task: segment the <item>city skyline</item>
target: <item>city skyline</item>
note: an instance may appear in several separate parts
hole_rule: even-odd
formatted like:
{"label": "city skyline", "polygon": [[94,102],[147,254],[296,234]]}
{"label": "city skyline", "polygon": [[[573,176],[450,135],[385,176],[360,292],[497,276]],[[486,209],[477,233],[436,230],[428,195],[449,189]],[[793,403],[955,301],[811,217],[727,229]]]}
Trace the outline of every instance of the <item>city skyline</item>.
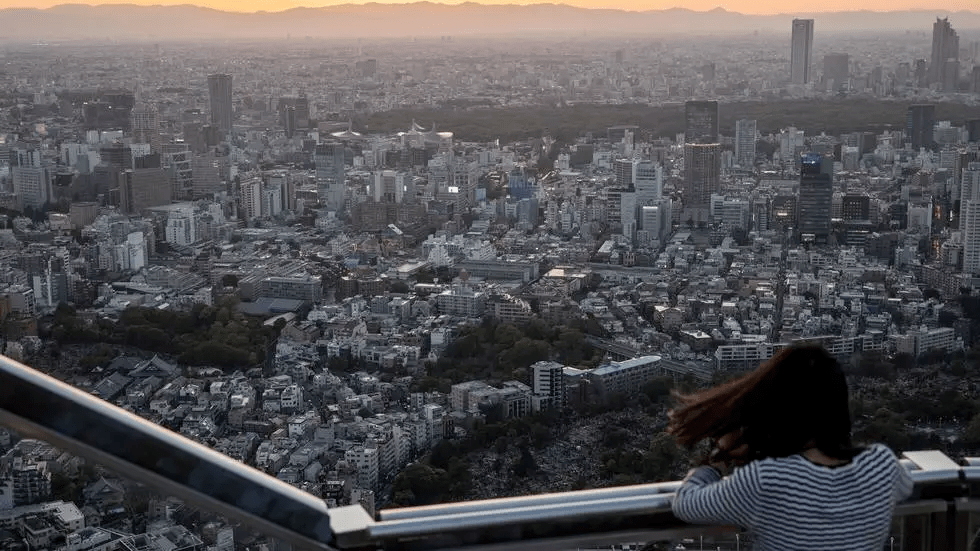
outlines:
{"label": "city skyline", "polygon": [[[891,1],[879,0],[862,4],[860,9],[854,9],[853,3],[842,0],[832,0],[816,6],[808,5],[805,10],[787,10],[785,3],[740,1],[720,3],[716,0],[697,0],[686,2],[671,0],[634,1],[630,0],[573,0],[561,2],[547,2],[512,0],[496,0],[475,3],[488,6],[515,6],[558,5],[600,10],[618,10],[632,12],[669,11],[715,12],[720,11],[736,14],[791,17],[803,14],[858,13],[889,13],[901,11],[913,11],[945,13],[963,12],[980,14],[972,0],[949,0],[940,11],[924,0],[901,0]],[[452,6],[474,3],[463,0],[445,0],[437,2],[419,2],[415,0],[388,0],[381,2],[339,0],[335,1],[269,0],[207,0],[192,2],[177,0],[107,0],[91,2],[66,2],[62,0],[52,0],[37,2],[26,2],[22,0],[0,0],[0,9],[48,9],[61,6],[91,6],[114,5],[147,6],[194,6],[235,13],[280,12],[298,8],[318,8],[372,5],[399,5],[420,3]]]}

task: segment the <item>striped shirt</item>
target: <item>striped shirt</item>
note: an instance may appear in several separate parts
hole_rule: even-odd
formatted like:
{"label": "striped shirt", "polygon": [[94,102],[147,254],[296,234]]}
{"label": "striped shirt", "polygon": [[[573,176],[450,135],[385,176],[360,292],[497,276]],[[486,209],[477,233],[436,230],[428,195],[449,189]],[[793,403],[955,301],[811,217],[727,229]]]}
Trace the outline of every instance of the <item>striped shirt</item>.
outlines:
{"label": "striped shirt", "polygon": [[694,523],[735,524],[747,529],[756,542],[755,549],[768,551],[881,550],[887,537],[895,505],[910,496],[913,484],[910,476],[890,449],[880,444],[875,444],[856,455],[849,463],[834,467],[818,465],[799,455],[753,461],[724,479],[713,467],[700,467],[691,471],[674,497],[673,513],[682,520]]}

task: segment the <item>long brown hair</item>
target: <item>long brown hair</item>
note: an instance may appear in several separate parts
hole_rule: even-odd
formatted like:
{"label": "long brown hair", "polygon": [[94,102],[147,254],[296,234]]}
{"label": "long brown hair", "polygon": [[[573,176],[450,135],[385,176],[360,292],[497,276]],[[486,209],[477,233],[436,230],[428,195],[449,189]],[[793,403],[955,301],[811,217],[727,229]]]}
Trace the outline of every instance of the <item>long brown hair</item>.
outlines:
{"label": "long brown hair", "polygon": [[851,424],[847,383],[840,364],[822,348],[814,345],[784,348],[757,369],[741,377],[710,389],[687,395],[674,395],[680,405],[670,413],[667,431],[683,446],[691,448],[705,439],[717,440],[732,433],[733,437],[726,445],[713,444],[715,457],[718,461],[732,461],[731,452],[742,446],[747,447],[739,456],[739,460],[751,460],[769,457],[783,457],[799,453],[812,446],[832,457],[849,460],[856,452],[851,442]]}

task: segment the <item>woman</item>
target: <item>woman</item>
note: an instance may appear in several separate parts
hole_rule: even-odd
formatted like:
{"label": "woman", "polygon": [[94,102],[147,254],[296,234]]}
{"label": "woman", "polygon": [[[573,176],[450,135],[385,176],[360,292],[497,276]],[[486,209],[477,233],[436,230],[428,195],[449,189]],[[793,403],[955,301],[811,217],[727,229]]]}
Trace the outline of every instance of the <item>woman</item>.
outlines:
{"label": "woman", "polygon": [[[675,516],[693,523],[728,523],[743,526],[754,536],[757,550],[882,550],[896,504],[911,495],[912,481],[891,450],[879,443],[863,449],[852,446],[848,390],[839,362],[818,346],[785,348],[753,372],[721,386],[679,398],[679,407],[670,413],[668,432],[689,449],[707,438],[713,446],[706,465],[691,470],[672,502]],[[732,466],[741,466],[724,479],[722,473]]]}

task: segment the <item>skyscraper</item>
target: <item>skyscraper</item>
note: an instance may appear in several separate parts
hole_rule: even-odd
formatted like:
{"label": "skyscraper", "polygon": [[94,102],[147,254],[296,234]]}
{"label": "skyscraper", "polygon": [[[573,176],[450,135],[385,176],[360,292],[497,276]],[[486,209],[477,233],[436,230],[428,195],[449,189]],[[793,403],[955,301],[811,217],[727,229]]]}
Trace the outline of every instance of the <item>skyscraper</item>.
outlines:
{"label": "skyscraper", "polygon": [[139,104],[130,112],[131,122],[131,126],[134,143],[140,143],[149,144],[152,153],[159,153],[161,146],[160,126],[157,111],[152,105],[143,104]]}
{"label": "skyscraper", "polygon": [[662,168],[659,164],[649,160],[642,160],[632,163],[633,174],[632,179],[637,195],[637,205],[640,207],[658,204],[662,194],[663,177]]}
{"label": "skyscraper", "polygon": [[685,106],[685,142],[690,143],[718,143],[719,129],[718,101],[686,101]]}
{"label": "skyscraper", "polygon": [[343,208],[345,197],[345,146],[339,142],[326,142],[316,146],[314,158],[316,170],[316,179],[319,199],[329,210],[338,211]]}
{"label": "skyscraper", "polygon": [[833,53],[824,56],[823,67],[823,84],[828,90],[835,91],[839,89],[848,82],[849,76],[849,55],[845,53]]}
{"label": "skyscraper", "polygon": [[934,24],[931,58],[929,69],[929,84],[939,84],[942,90],[950,92],[956,90],[959,76],[959,38],[956,32],[952,27],[947,18],[938,19]]}
{"label": "skyscraper", "polygon": [[911,148],[916,151],[922,148],[932,149],[934,146],[933,131],[935,123],[935,105],[929,104],[916,104],[908,107],[906,125],[906,139],[911,142]]}
{"label": "skyscraper", "polygon": [[827,244],[830,233],[833,189],[833,158],[816,154],[807,154],[802,157],[797,219],[799,227],[801,241],[807,241],[819,244]]}
{"label": "skyscraper", "polygon": [[625,189],[633,187],[633,180],[634,164],[632,159],[624,159],[622,158],[614,160],[613,165],[614,173],[616,181],[616,186]]}
{"label": "skyscraper", "polygon": [[686,143],[685,147],[684,168],[684,197],[685,207],[707,207],[710,203],[711,195],[718,192],[720,188],[721,146],[717,143],[709,144],[698,144]]}
{"label": "skyscraper", "polygon": [[210,104],[210,119],[212,124],[216,126],[222,131],[230,131],[232,127],[233,117],[232,86],[232,76],[227,74],[213,74],[208,76],[208,85]]}
{"label": "skyscraper", "polygon": [[148,168],[146,169],[128,169],[117,173],[117,184],[119,192],[119,206],[122,211],[129,214],[139,214],[147,208],[165,205],[171,203],[173,186],[169,183],[168,173],[162,168]]}
{"label": "skyscraper", "polygon": [[963,272],[971,274],[980,273],[980,163],[970,163],[962,171],[959,221],[963,236]]}
{"label": "skyscraper", "polygon": [[811,80],[811,65],[814,25],[814,19],[794,19],[792,23],[791,56],[790,76],[792,84],[803,85],[808,84]]}
{"label": "skyscraper", "polygon": [[741,119],[736,122],[735,151],[735,159],[737,164],[745,169],[754,166],[756,154],[756,145],[757,121],[753,119]]}

